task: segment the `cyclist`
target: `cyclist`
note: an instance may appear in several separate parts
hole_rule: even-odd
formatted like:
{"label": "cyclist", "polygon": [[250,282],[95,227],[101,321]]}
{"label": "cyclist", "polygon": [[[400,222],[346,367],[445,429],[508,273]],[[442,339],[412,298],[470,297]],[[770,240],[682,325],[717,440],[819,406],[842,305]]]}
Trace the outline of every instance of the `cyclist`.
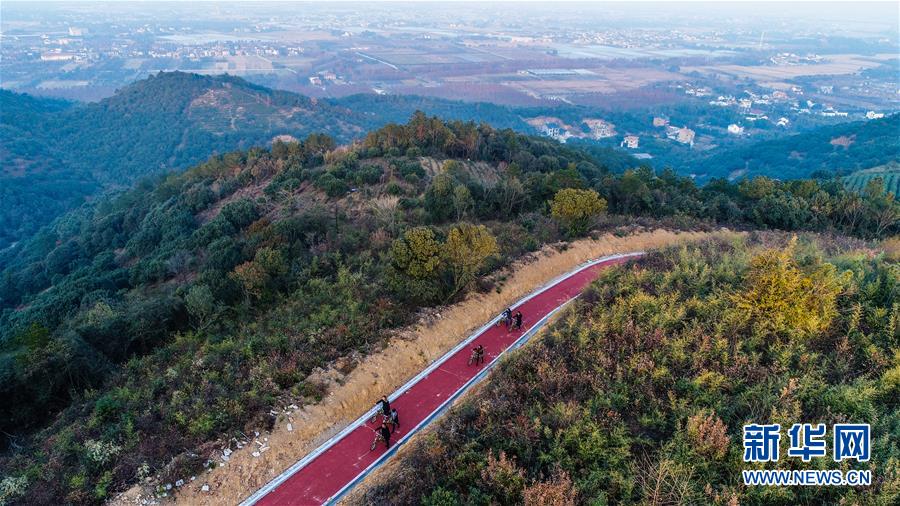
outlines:
{"label": "cyclist", "polygon": [[475,364],[482,363],[484,362],[484,346],[480,344],[473,349],[474,360]]}
{"label": "cyclist", "polygon": [[503,312],[502,314],[507,328],[507,330],[509,330],[512,322],[512,312],[510,308],[506,308]]}

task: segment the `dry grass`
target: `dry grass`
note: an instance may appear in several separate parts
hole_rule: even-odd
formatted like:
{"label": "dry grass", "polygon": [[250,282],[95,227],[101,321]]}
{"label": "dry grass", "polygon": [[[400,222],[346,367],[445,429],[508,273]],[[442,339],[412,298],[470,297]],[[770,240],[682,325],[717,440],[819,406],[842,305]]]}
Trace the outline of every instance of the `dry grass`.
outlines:
{"label": "dry grass", "polygon": [[[271,434],[265,434],[271,449],[257,457],[251,456],[252,448],[235,451],[226,465],[215,469],[182,487],[174,497],[175,503],[207,505],[236,504],[368,410],[381,395],[393,391],[510,304],[556,277],[591,259],[612,254],[657,248],[675,243],[709,237],[709,233],[656,230],[623,237],[608,234],[595,239],[585,239],[571,243],[563,252],[549,246],[517,262],[507,271],[515,274],[499,293],[474,294],[464,301],[425,316],[415,325],[397,332],[384,350],[364,358],[347,376],[333,369],[316,374],[318,380],[328,383],[328,394],[320,403],[307,406],[279,418]],[[114,500],[113,504],[139,504],[141,491],[136,487]],[[209,485],[210,492],[200,491],[204,483]],[[286,430],[289,422],[293,431]]]}
{"label": "dry grass", "polygon": [[885,254],[886,258],[893,261],[900,261],[900,236],[895,236],[890,238],[886,239],[881,243],[881,247]]}
{"label": "dry grass", "polygon": [[[480,184],[488,188],[492,188],[498,184],[501,178],[500,168],[482,161],[458,161],[464,173]],[[441,172],[443,167],[444,161],[429,157],[420,157],[419,162],[429,178],[432,178]]]}

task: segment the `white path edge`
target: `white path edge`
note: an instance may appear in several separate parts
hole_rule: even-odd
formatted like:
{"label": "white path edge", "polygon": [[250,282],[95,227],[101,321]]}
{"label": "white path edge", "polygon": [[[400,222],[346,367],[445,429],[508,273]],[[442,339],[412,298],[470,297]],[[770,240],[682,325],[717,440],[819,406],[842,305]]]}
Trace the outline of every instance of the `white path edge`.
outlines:
{"label": "white path edge", "polygon": [[[462,386],[394,445],[324,503],[333,504],[391,456],[410,438],[444,411],[459,397],[485,376],[507,352],[519,348],[526,342],[553,316],[577,297],[577,295],[547,314],[512,344],[500,353],[486,365],[482,371]],[[239,506],[252,506],[275,489],[374,415],[377,409],[374,405],[364,414],[278,475],[239,504]],[[498,315],[477,330],[453,348],[437,359],[402,386],[388,396],[390,401],[394,400],[436,369],[498,321],[502,315]],[[644,250],[629,253],[610,255],[586,262],[573,269],[553,279],[514,303],[509,307],[516,307],[539,295],[566,279],[590,267],[608,261],[645,255]]]}

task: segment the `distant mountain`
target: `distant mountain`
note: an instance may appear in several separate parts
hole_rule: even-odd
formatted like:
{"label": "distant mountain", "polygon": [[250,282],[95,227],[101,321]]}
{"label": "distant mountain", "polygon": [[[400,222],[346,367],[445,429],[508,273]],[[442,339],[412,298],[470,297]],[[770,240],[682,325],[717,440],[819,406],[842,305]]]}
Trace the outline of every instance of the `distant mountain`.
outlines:
{"label": "distant mountain", "polygon": [[693,164],[689,171],[705,178],[724,177],[732,179],[745,178],[761,175],[784,180],[808,177],[819,170],[834,173],[846,173],[882,165],[892,161],[900,160],[900,113],[885,118],[860,122],[852,122],[822,127],[806,132],[777,139],[762,141],[754,144],[720,152]]}
{"label": "distant mountain", "polygon": [[510,109],[500,106],[415,97],[382,97],[367,95],[331,101],[313,99],[290,92],[272,90],[232,76],[204,76],[180,72],[162,73],[132,84],[100,102],[81,104],[41,98],[0,90],[0,154],[3,159],[0,174],[0,250],[29,235],[66,210],[105,189],[127,187],[143,177],[189,167],[213,155],[270,143],[277,136],[300,138],[314,132],[325,133],[344,143],[388,122],[405,121],[417,108],[450,119],[466,119],[523,130],[530,128]]}
{"label": "distant mountain", "polygon": [[270,90],[229,76],[210,77],[181,73],[168,73],[149,78],[122,89],[114,96],[97,103],[74,104],[0,91],[0,152],[3,162],[0,172],[0,198],[5,204],[0,211],[0,248],[30,233],[89,196],[105,188],[127,186],[142,177],[174,169],[186,168],[214,154],[266,143],[276,135],[302,136],[313,131],[329,132],[339,138],[349,138],[361,132],[361,120],[345,109],[290,93]]}
{"label": "distant mountain", "polygon": [[[326,133],[342,144],[361,137],[363,133],[392,122],[403,122],[418,110],[450,120],[467,120],[526,133],[536,132],[524,119],[547,114],[549,109],[521,108],[412,96],[359,95],[330,100],[318,100],[289,92],[273,90],[230,76],[204,76],[181,72],[161,73],[123,88],[111,97],[96,103],[74,103],[36,97],[0,90],[0,218],[0,252],[34,232],[58,216],[105,190],[127,188],[139,179],[189,167],[214,155],[271,143],[273,137],[301,138],[313,132]],[[867,168],[898,158],[898,117],[827,127],[783,139],[766,141],[739,148],[720,148],[707,158],[681,147],[671,149],[672,157],[660,156],[656,165],[671,165],[683,173],[698,174],[701,182],[716,177],[743,177],[761,174],[782,179],[806,177],[817,170],[850,171]],[[581,140],[574,144],[603,159],[608,170],[619,173],[640,163],[614,146],[614,138],[603,141]],[[552,113],[575,125],[597,111],[561,105]],[[618,125],[631,129],[647,122],[638,117],[609,113]]]}

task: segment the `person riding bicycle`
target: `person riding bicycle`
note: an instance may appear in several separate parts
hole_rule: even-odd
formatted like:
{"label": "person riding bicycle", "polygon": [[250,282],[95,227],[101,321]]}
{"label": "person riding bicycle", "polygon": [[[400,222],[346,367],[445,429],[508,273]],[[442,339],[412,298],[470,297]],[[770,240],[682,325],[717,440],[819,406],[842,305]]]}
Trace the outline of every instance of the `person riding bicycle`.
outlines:
{"label": "person riding bicycle", "polygon": [[473,356],[475,364],[482,363],[484,362],[484,353],[485,351],[483,345],[479,344],[479,345],[473,348]]}
{"label": "person riding bicycle", "polygon": [[514,317],[515,323],[515,329],[520,329],[522,325],[522,321],[523,317],[521,311],[517,311]]}
{"label": "person riding bicycle", "polygon": [[502,313],[503,319],[505,322],[507,329],[508,331],[511,325],[513,316],[510,308],[506,308]]}

